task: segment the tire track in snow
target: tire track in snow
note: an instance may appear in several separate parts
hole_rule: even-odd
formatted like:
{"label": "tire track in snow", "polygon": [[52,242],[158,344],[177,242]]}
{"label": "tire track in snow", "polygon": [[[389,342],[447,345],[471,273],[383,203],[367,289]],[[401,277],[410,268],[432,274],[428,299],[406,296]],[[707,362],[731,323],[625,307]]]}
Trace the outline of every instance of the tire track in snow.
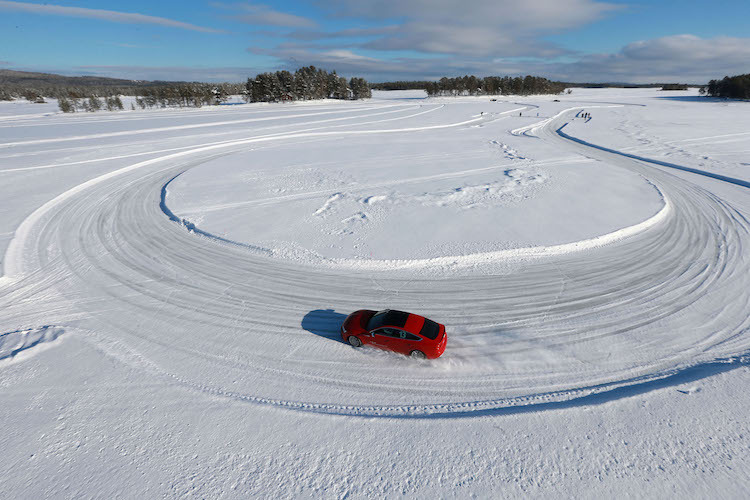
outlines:
{"label": "tire track in snow", "polygon": [[[195,124],[153,128],[149,129],[140,129],[117,132],[111,132],[87,135],[40,139],[0,143],[0,148],[37,144],[43,144],[81,140],[99,139],[144,134],[152,134],[158,132],[185,130],[226,125],[236,125],[240,124],[302,117],[311,116],[318,116],[322,114],[337,114],[349,112],[360,111],[357,109],[352,110],[341,110],[318,113],[308,113],[292,115],[274,116],[259,118],[258,117],[236,120],[230,120],[218,122],[211,122]],[[405,107],[405,105],[395,105],[384,105],[383,108],[394,107]],[[400,110],[389,111],[392,112],[399,112]],[[339,118],[342,119],[349,119],[349,117]],[[324,121],[333,121],[338,119]]]}
{"label": "tire track in snow", "polygon": [[[555,140],[615,167],[634,169],[651,180],[668,197],[671,209],[663,218],[631,237],[597,248],[536,259],[487,275],[414,276],[399,271],[335,270],[281,261],[190,233],[160,211],[161,189],[176,174],[212,158],[245,148],[252,140],[182,152],[142,162],[82,184],[41,208],[20,227],[5,263],[21,282],[37,283],[42,276],[53,276],[43,289],[58,289],[80,316],[79,324],[106,340],[90,339],[101,346],[108,342],[128,349],[122,360],[157,371],[175,382],[205,393],[255,403],[315,412],[367,416],[469,415],[560,407],[602,392],[648,384],[692,366],[701,366],[748,351],[748,291],[743,285],[750,266],[746,255],[749,222],[728,203],[701,187],[623,156],[570,143],[556,135],[551,125],[540,130],[543,140]],[[415,363],[401,357],[367,349],[356,351],[334,340],[338,316],[364,306],[387,306],[413,310],[444,320],[452,332],[446,356],[434,362]],[[722,314],[716,316],[716,295],[723,299]],[[290,133],[286,140],[307,135]]]}

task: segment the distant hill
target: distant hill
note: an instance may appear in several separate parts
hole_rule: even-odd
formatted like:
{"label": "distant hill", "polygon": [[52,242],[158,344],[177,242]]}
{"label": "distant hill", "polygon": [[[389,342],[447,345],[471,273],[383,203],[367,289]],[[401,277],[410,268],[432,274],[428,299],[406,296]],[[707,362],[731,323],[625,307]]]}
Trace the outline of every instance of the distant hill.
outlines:
{"label": "distant hill", "polygon": [[68,76],[46,73],[41,73],[10,70],[0,70],[0,86],[33,87],[134,87],[143,87],[158,86],[183,82],[131,80],[93,76]]}

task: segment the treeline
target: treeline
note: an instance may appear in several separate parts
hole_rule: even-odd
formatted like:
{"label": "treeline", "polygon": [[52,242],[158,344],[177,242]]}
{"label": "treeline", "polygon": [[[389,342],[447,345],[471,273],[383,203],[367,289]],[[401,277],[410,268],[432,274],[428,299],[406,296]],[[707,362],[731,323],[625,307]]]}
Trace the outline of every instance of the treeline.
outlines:
{"label": "treeline", "polygon": [[222,83],[218,84],[202,83],[166,83],[161,85],[138,87],[116,87],[108,86],[66,87],[57,85],[49,87],[29,88],[8,85],[0,87],[0,100],[12,100],[22,98],[35,103],[44,103],[46,98],[57,98],[60,109],[65,112],[109,110],[123,109],[120,96],[135,96],[132,108],[199,107],[205,105],[211,105],[223,103],[232,95],[244,95],[246,85],[235,83]]}
{"label": "treeline", "polygon": [[745,74],[731,77],[727,76],[720,80],[711,80],[707,86],[700,89],[701,93],[714,97],[740,99],[750,99],[750,74]]}
{"label": "treeline", "polygon": [[201,107],[205,105],[214,105],[226,102],[231,95],[243,95],[245,91],[243,84],[225,83],[218,84],[200,83],[184,83],[160,87],[149,87],[140,89],[136,94],[135,104],[142,109],[157,107],[161,108],[170,107]]}
{"label": "treeline", "polygon": [[36,89],[25,88],[14,86],[0,86],[0,101],[11,101],[17,99],[25,99],[30,102],[39,103],[45,103],[45,94]]}
{"label": "treeline", "polygon": [[370,86],[372,90],[381,90],[385,91],[400,90],[421,90],[426,89],[427,86],[432,84],[435,82],[425,81],[396,81],[392,82],[373,83]]}
{"label": "treeline", "polygon": [[[200,107],[204,105],[212,105],[224,103],[230,96],[244,93],[244,86],[240,84],[225,83],[219,84],[191,83],[185,83],[132,89],[129,93],[121,94],[135,96],[134,102],[131,103],[131,110],[174,107]],[[120,95],[98,95],[94,94],[86,95],[76,90],[57,95],[58,104],[61,111],[68,113],[80,111],[93,112],[103,109],[110,111],[124,110]]]}
{"label": "treeline", "polygon": [[554,82],[542,77],[529,76],[521,77],[506,77],[493,76],[481,78],[471,75],[455,78],[442,77],[438,82],[427,82],[425,89],[429,96],[483,95],[521,95],[544,94],[558,94],[564,91],[566,87],[562,82]]}
{"label": "treeline", "polygon": [[630,83],[597,83],[565,82],[561,82],[568,88],[580,88],[593,89],[616,88],[630,89],[653,88],[659,88],[664,86],[666,84],[662,83],[636,84]]}
{"label": "treeline", "polygon": [[[44,103],[46,98],[57,99],[59,107],[65,113],[86,111],[90,112],[106,109],[111,111],[124,109],[121,96],[135,96],[130,106],[132,110],[139,108],[194,107],[221,104],[233,95],[241,95],[246,102],[273,102],[293,100],[332,99],[359,99],[371,97],[370,84],[362,78],[347,79],[330,72],[310,66],[298,69],[293,73],[286,71],[260,74],[244,83],[146,82],[100,78],[76,77],[8,71],[0,72],[0,100],[26,99],[31,102]],[[121,83],[141,83],[142,85],[116,85]]]}
{"label": "treeline", "polygon": [[[230,96],[244,93],[244,86],[240,84],[226,83],[219,84],[197,83],[180,83],[167,85],[129,89],[121,95],[136,96],[130,110],[175,107],[200,107],[204,105],[214,105],[224,103]],[[88,111],[93,112],[105,109],[112,111],[120,110],[124,108],[119,94],[111,95],[97,95],[93,93],[84,95],[77,91],[73,91],[56,96],[60,110],[67,113],[79,111]],[[105,93],[111,94],[111,90]]]}
{"label": "treeline", "polygon": [[33,103],[46,103],[45,98],[57,99],[60,110],[67,113],[79,111],[97,111],[101,109],[115,110],[124,109],[120,95],[135,95],[139,90],[127,87],[120,88],[114,87],[64,87],[58,86],[30,88],[13,85],[0,86],[0,101],[9,101],[17,99],[24,99]]}
{"label": "treeline", "polygon": [[100,99],[99,97],[93,96],[86,98],[70,98],[60,96],[58,100],[59,109],[65,113],[70,113],[78,111],[93,112],[103,109],[110,111],[123,110],[124,107],[120,96],[108,96]]}
{"label": "treeline", "polygon": [[248,102],[272,102],[323,99],[354,99],[371,98],[370,86],[367,81],[361,78],[352,78],[348,80],[344,77],[338,76],[335,71],[330,72],[311,66],[297,69],[294,73],[285,70],[272,73],[262,73],[251,79],[249,78],[246,83],[245,95]]}
{"label": "treeline", "polygon": [[44,102],[45,98],[80,100],[95,97],[101,99],[116,96],[131,96],[142,95],[145,89],[154,87],[165,88],[186,84],[184,82],[131,80],[103,77],[89,76],[78,76],[74,77],[45,73],[40,73],[9,70],[0,70],[0,100],[26,99],[31,102]]}
{"label": "treeline", "polygon": [[58,87],[75,88],[90,87],[101,88],[114,88],[156,86],[182,82],[168,81],[159,81],[133,80],[96,76],[67,76],[55,74],[0,69],[0,86],[8,85],[23,88],[53,88]]}
{"label": "treeline", "polygon": [[684,91],[689,89],[687,88],[689,88],[687,84],[664,84],[661,89],[661,90],[666,91]]}
{"label": "treeline", "polygon": [[[32,83],[27,85],[9,84],[0,84],[0,101],[8,101],[16,99],[25,99],[31,102],[45,102],[44,98],[52,98],[57,99],[62,98],[75,99],[88,98],[94,96],[103,98],[118,95],[122,96],[127,95],[132,96],[137,95],[142,92],[145,87],[133,86],[125,86],[121,87],[111,86],[77,86],[49,85],[39,85]],[[170,84],[163,84],[164,87]]]}

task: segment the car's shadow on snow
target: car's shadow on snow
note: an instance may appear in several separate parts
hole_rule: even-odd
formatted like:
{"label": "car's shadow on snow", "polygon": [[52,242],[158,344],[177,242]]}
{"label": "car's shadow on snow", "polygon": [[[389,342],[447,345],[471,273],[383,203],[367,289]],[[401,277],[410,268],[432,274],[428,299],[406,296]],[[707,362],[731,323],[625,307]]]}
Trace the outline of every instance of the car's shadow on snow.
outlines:
{"label": "car's shadow on snow", "polygon": [[301,327],[306,330],[314,334],[334,341],[343,342],[340,332],[340,328],[348,315],[335,312],[333,309],[317,309],[309,312],[304,316],[301,322]]}

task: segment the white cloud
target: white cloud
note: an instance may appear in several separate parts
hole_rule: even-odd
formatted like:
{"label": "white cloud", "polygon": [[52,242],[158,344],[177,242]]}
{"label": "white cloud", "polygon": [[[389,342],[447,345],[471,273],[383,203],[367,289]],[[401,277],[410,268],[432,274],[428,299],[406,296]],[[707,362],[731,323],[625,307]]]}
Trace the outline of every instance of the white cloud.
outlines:
{"label": "white cloud", "polygon": [[63,6],[47,4],[39,4],[0,0],[0,10],[25,12],[35,14],[64,16],[71,17],[97,19],[112,22],[131,24],[151,24],[194,31],[210,33],[218,33],[222,31],[165,18],[145,15],[136,13],[130,13],[106,10]]}
{"label": "white cloud", "polygon": [[299,30],[288,33],[266,33],[270,36],[282,36],[297,40],[315,40],[345,38],[356,38],[380,36],[396,32],[401,28],[397,25],[386,25],[369,28],[351,28],[335,31],[329,31]]}
{"label": "white cloud", "polygon": [[517,67],[511,66],[500,67],[496,64],[465,58],[407,58],[387,59],[363,56],[349,50],[315,47],[311,49],[309,45],[285,44],[274,49],[266,49],[252,48],[247,50],[252,53],[273,56],[283,61],[283,69],[293,70],[303,65],[312,65],[329,70],[335,70],[340,74],[348,76],[360,76],[372,81],[378,81],[398,79],[436,79],[443,76],[471,73],[480,74],[495,74],[500,70],[503,74],[518,71]]}
{"label": "white cloud", "polygon": [[458,2],[454,0],[380,0],[376,2],[353,2],[349,0],[324,0],[318,3],[323,7],[343,15],[376,19],[392,19],[403,18],[444,23],[477,23],[510,26],[518,25],[531,29],[556,29],[569,28],[598,19],[605,13],[620,7],[596,0],[537,0],[522,2],[515,0],[476,0],[469,2]]}
{"label": "white cloud", "polygon": [[397,20],[396,27],[367,43],[366,48],[381,50],[398,50],[461,55],[474,57],[489,56],[526,56],[547,57],[557,55],[565,51],[549,43],[540,41],[540,36],[575,28],[597,20],[622,7],[595,0],[537,0],[533,1],[503,0],[475,0],[468,2],[458,2],[454,0],[381,0],[377,2],[352,2],[348,0],[327,0],[320,5],[343,16],[350,16],[390,22]]}
{"label": "white cloud", "polygon": [[543,36],[575,28],[592,22],[623,7],[597,0],[537,0],[522,2],[515,0],[474,0],[470,2],[458,2],[454,0],[380,0],[376,2],[353,2],[349,0],[321,0],[317,4],[321,10],[332,18],[339,18],[365,26],[335,30],[313,29],[314,23],[309,19],[272,10],[262,4],[212,4],[217,7],[236,10],[234,19],[243,20],[252,24],[282,26],[296,31],[276,33],[267,31],[257,33],[272,37],[312,40],[359,38],[368,40],[355,47],[379,51],[403,51],[458,55],[466,57],[551,57],[569,53],[560,47],[543,40]]}
{"label": "white cloud", "polygon": [[497,75],[519,75],[532,74],[569,82],[582,82],[663,83],[667,82],[704,83],[711,79],[750,72],[750,38],[735,38],[723,37],[704,39],[691,35],[678,35],[628,44],[616,53],[587,55],[567,63],[547,62],[543,59],[527,60],[514,60],[461,56],[394,58],[364,57],[349,49],[333,49],[329,46],[318,46],[314,44],[283,44],[273,49],[249,49],[255,53],[274,56],[283,61],[287,69],[294,69],[302,63],[323,67],[350,76],[363,76],[373,81],[401,79],[435,79],[440,77],[473,74],[480,76]]}
{"label": "white cloud", "polygon": [[212,6],[233,11],[231,19],[248,24],[262,26],[276,26],[290,28],[314,28],[318,26],[316,22],[310,19],[304,17],[275,10],[268,6],[263,4],[241,3],[230,4],[222,3],[211,3]]}
{"label": "white cloud", "polygon": [[574,63],[559,66],[555,71],[557,77],[571,81],[657,82],[705,83],[709,80],[725,76],[750,72],[750,38],[721,37],[705,39],[692,35],[684,34],[630,43],[614,54],[599,54],[586,56]]}
{"label": "white cloud", "polygon": [[377,62],[377,59],[364,56],[356,54],[350,50],[340,49],[336,49],[323,52],[322,55],[343,60],[358,61]]}
{"label": "white cloud", "polygon": [[628,44],[616,53],[588,55],[569,63],[552,63],[541,60],[527,61],[463,57],[416,57],[389,59],[362,55],[350,49],[327,46],[288,44],[272,49],[247,49],[253,53],[275,56],[282,62],[275,67],[214,67],[210,68],[129,66],[84,66],[65,71],[35,68],[27,69],[33,71],[50,71],[65,74],[83,74],[141,80],[208,81],[214,82],[229,81],[240,82],[261,72],[278,69],[294,70],[303,65],[312,65],[337,72],[345,76],[362,76],[371,81],[379,81],[403,79],[418,80],[472,74],[480,76],[533,74],[563,81],[582,82],[664,83],[668,82],[705,83],[709,80],[749,72],[750,38],[734,38],[724,37],[704,39],[691,35],[678,35]]}

